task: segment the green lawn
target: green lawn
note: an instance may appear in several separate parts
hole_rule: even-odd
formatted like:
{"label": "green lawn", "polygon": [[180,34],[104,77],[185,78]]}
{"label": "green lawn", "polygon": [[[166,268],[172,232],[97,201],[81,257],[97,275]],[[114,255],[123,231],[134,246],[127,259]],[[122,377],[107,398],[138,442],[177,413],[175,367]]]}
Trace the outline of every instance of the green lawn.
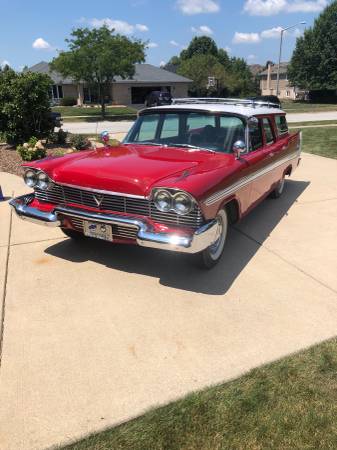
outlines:
{"label": "green lawn", "polygon": [[289,129],[290,128],[295,128],[308,127],[313,126],[322,127],[325,125],[335,125],[337,128],[337,121],[336,119],[334,120],[315,121],[299,122],[288,122]]}
{"label": "green lawn", "polygon": [[336,111],[337,109],[337,104],[332,104],[334,103],[329,104],[315,103],[302,102],[296,101],[282,100],[282,109],[290,113],[314,112],[329,111]]}
{"label": "green lawn", "polygon": [[287,450],[301,449],[322,450],[336,450],[337,443],[337,338],[291,356],[254,370],[239,379],[192,394],[181,400],[151,411],[140,417],[123,425],[92,436],[75,444],[64,447],[64,450],[222,450]]}
{"label": "green lawn", "polygon": [[[64,107],[60,106],[58,107],[53,107],[52,109],[53,111],[61,113],[62,117],[83,116],[101,116],[101,109],[93,107],[89,108],[77,107]],[[129,107],[106,107],[106,116],[120,116],[133,114],[133,115],[137,114],[137,110],[133,108]]]}
{"label": "green lawn", "polygon": [[[337,159],[337,126],[335,127],[320,127],[306,128],[302,129],[303,143],[302,150],[303,152],[312,153],[321,156]],[[297,131],[297,129],[292,129],[289,131],[293,132]]]}

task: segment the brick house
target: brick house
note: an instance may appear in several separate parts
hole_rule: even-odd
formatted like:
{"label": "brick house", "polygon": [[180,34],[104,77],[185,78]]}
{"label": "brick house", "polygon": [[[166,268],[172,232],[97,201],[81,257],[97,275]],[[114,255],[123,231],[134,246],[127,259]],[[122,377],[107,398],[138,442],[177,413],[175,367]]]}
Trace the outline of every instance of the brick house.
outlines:
{"label": "brick house", "polygon": [[[304,96],[306,91],[301,90],[295,86],[291,86],[287,76],[288,62],[282,62],[280,65],[279,88],[279,93],[278,97],[281,99],[287,99],[294,100]],[[273,64],[275,65],[270,64],[267,69],[259,73],[258,76],[260,79],[260,85],[261,95],[276,95],[277,82],[277,78],[278,64]]]}
{"label": "brick house", "polygon": [[[170,91],[173,97],[187,97],[189,85],[192,83],[192,80],[149,64],[135,64],[135,74],[133,78],[124,80],[120,77],[116,77],[116,81],[112,82],[109,88],[106,101],[124,105],[139,104],[143,103],[148,93],[154,90],[165,90]],[[32,72],[45,73],[49,75],[54,82],[51,93],[52,101],[57,105],[63,97],[71,97],[76,99],[78,105],[85,103],[98,103],[98,95],[92,88],[84,83],[76,83],[71,79],[62,77],[59,73],[51,71],[48,63],[43,61],[27,69]]]}

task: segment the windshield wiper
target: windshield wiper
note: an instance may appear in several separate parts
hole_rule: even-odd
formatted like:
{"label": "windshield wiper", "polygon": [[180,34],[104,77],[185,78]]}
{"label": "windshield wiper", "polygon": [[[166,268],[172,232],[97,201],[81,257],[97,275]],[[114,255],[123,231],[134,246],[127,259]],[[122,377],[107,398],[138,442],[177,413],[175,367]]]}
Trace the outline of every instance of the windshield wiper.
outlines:
{"label": "windshield wiper", "polygon": [[209,152],[216,153],[214,150],[207,148],[197,146],[189,144],[169,143],[168,145],[175,147],[189,148],[191,149],[204,150]]}

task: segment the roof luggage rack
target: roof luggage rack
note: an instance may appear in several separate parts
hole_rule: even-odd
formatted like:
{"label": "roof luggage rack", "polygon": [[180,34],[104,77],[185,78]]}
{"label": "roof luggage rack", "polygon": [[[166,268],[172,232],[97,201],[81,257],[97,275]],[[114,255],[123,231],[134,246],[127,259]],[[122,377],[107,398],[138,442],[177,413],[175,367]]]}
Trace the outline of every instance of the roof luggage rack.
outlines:
{"label": "roof luggage rack", "polygon": [[245,99],[225,98],[195,98],[191,97],[189,98],[177,98],[172,100],[172,104],[216,104],[233,105],[237,105],[257,108],[260,107],[264,107],[275,108],[279,109],[282,107],[279,104],[275,103],[262,101]]}

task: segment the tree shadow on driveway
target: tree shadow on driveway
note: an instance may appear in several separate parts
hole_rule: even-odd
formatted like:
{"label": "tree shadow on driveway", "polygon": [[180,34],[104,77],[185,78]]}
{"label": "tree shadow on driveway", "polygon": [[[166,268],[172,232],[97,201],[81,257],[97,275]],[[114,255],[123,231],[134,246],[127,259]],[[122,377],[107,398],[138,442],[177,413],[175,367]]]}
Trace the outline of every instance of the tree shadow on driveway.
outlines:
{"label": "tree shadow on driveway", "polygon": [[116,270],[159,278],[161,284],[173,288],[212,295],[222,295],[227,291],[273,230],[311,182],[288,180],[282,197],[276,200],[267,199],[260,204],[245,218],[230,230],[222,260],[211,271],[199,269],[190,263],[191,256],[170,252],[162,251],[130,245],[113,245],[100,241],[92,239],[85,240],[79,244],[68,239],[48,247],[45,252],[50,255],[77,263],[81,263],[89,260]]}

